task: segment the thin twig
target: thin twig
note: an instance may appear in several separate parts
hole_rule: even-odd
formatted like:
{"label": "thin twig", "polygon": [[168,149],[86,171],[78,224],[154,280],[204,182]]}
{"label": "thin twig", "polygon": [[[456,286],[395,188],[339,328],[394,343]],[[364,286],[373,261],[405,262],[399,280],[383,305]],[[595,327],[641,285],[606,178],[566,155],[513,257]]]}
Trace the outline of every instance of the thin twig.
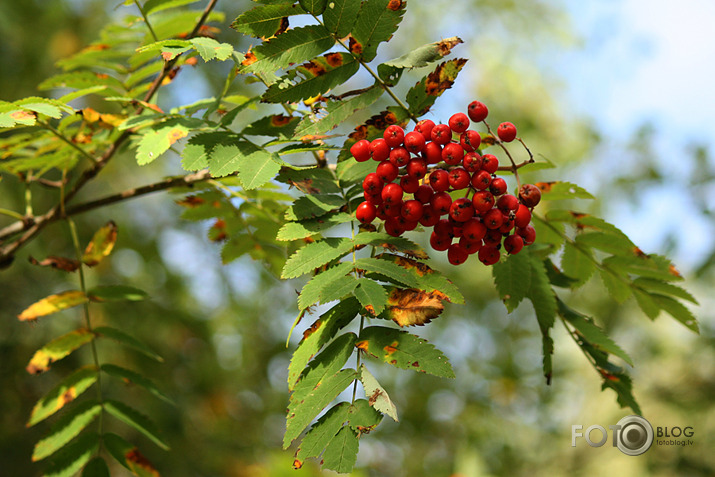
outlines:
{"label": "thin twig", "polygon": [[159,41],[157,36],[149,21],[149,20],[144,10],[138,0],[134,0],[134,2],[142,16],[149,30],[151,35],[153,38],[155,42]]}
{"label": "thin twig", "polygon": [[37,120],[37,123],[49,131],[61,140],[77,151],[83,156],[89,160],[93,164],[97,162],[97,159],[89,153],[80,147],[69,139],[63,134],[58,130],[48,123],[41,120]]}

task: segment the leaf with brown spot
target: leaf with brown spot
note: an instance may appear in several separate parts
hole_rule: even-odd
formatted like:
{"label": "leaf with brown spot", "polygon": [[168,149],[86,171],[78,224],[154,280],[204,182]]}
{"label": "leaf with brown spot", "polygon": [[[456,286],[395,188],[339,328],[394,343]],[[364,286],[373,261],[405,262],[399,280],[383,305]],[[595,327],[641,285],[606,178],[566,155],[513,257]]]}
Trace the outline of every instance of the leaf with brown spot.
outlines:
{"label": "leaf with brown spot", "polygon": [[110,221],[99,229],[94,235],[90,242],[87,246],[82,257],[82,261],[87,265],[91,267],[97,265],[107,256],[112,252],[117,239],[118,228],[114,221]]}
{"label": "leaf with brown spot", "polygon": [[443,293],[436,290],[429,292],[417,289],[409,289],[393,288],[388,297],[388,303],[385,310],[379,317],[386,319],[391,319],[397,323],[400,327],[417,325],[421,326],[429,322],[441,314],[444,309],[443,301],[449,301],[447,296]]}
{"label": "leaf with brown spot", "polygon": [[389,416],[395,421],[399,421],[396,407],[385,390],[376,379],[369,371],[365,365],[361,363],[360,370],[360,381],[362,382],[366,397],[368,398],[368,403],[378,411]]}
{"label": "leaf with brown spot", "polygon": [[86,329],[79,329],[54,339],[37,351],[35,353],[26,368],[29,374],[38,374],[48,370],[50,364],[65,357],[85,344],[90,342],[96,337],[93,333]]}
{"label": "leaf with brown spot", "polygon": [[30,263],[34,265],[46,267],[48,266],[52,268],[68,272],[74,272],[79,268],[80,264],[77,260],[69,259],[64,257],[54,256],[49,256],[43,260],[39,261],[31,256],[28,257]]}
{"label": "leaf with brown spot", "polygon": [[249,66],[257,61],[257,57],[256,56],[253,52],[250,51],[245,54],[244,60],[240,63],[244,66]]}
{"label": "leaf with brown spot", "polygon": [[[422,262],[409,257],[386,253],[375,256],[378,259],[391,262],[407,270],[415,284],[407,283],[404,279],[400,281],[409,287],[421,289],[430,292],[434,290],[438,291],[446,295],[446,299],[452,303],[463,304],[465,301],[457,286],[451,281]],[[400,279],[399,275],[393,275],[393,278]],[[404,249],[399,251],[405,253]],[[376,267],[375,271],[379,271]]]}
{"label": "leaf with brown spot", "polygon": [[35,303],[23,311],[18,317],[20,321],[34,320],[39,317],[51,314],[85,303],[89,300],[82,291],[75,290],[73,291],[68,291],[49,296]]}
{"label": "leaf with brown spot", "polygon": [[92,366],[88,366],[79,369],[64,379],[51,390],[36,403],[31,413],[30,419],[27,425],[31,426],[45,419],[61,409],[68,403],[75,399],[90,387],[97,381],[98,371],[96,367]]}
{"label": "leaf with brown spot", "polygon": [[452,86],[457,76],[468,60],[461,58],[456,58],[442,63],[431,73],[424,78],[408,91],[407,96],[407,101],[409,105],[409,111],[417,116],[423,116],[431,107],[437,98],[446,90]]}
{"label": "leaf with brown spot", "polygon": [[129,470],[135,475],[139,477],[158,477],[159,473],[147,458],[141,454],[137,448],[118,435],[111,433],[105,433],[102,438],[107,450],[117,462]]}
{"label": "leaf with brown spot", "polygon": [[206,202],[203,198],[193,195],[187,195],[184,199],[176,200],[175,203],[181,206],[189,208],[194,208],[198,207],[202,205]]}

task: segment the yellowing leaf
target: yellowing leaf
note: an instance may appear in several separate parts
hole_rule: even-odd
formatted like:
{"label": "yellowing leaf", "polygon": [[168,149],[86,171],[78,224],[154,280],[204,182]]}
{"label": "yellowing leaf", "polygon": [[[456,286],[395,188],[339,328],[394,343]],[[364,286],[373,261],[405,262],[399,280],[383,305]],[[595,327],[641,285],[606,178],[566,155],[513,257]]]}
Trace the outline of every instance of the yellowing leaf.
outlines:
{"label": "yellowing leaf", "polygon": [[37,374],[48,370],[50,364],[63,358],[71,353],[78,348],[94,339],[94,334],[86,329],[78,329],[55,339],[49,342],[34,354],[26,369],[30,374]]}
{"label": "yellowing leaf", "polygon": [[88,299],[82,291],[75,290],[63,292],[59,294],[51,295],[33,304],[22,312],[18,317],[20,321],[34,320],[39,317],[51,314],[79,305],[88,301]]}
{"label": "yellowing leaf", "polygon": [[110,254],[117,240],[117,225],[112,221],[110,221],[97,231],[86,248],[82,258],[82,261],[90,267],[99,264],[102,259]]}
{"label": "yellowing leaf", "polygon": [[436,290],[429,292],[416,289],[405,289],[395,288],[389,295],[386,310],[380,315],[385,318],[391,319],[401,326],[423,325],[440,315],[444,308],[443,301],[449,301],[448,297],[443,293]]}

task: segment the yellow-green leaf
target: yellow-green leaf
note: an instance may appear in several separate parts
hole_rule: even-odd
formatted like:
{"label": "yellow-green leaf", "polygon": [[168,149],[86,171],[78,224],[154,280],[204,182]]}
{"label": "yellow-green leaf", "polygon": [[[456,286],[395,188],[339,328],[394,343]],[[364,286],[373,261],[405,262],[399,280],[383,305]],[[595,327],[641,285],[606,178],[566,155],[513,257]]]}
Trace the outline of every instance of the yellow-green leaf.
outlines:
{"label": "yellow-green leaf", "polygon": [[27,371],[32,374],[38,374],[49,369],[50,364],[63,358],[70,354],[75,350],[94,339],[94,334],[86,329],[78,329],[55,339],[49,342],[35,353],[26,368]]}
{"label": "yellow-green leaf", "polygon": [[37,402],[32,411],[28,425],[31,426],[45,419],[61,409],[67,404],[74,400],[97,381],[98,375],[98,371],[96,367],[92,366],[87,366],[79,369],[64,379]]}
{"label": "yellow-green leaf", "polygon": [[82,261],[87,265],[91,267],[100,263],[102,259],[111,253],[117,240],[117,226],[115,222],[110,221],[95,233],[92,239],[86,248],[82,257]]}
{"label": "yellow-green leaf", "polygon": [[34,320],[39,317],[51,314],[85,303],[89,300],[82,291],[75,290],[64,292],[46,297],[33,304],[22,312],[18,317],[20,321]]}

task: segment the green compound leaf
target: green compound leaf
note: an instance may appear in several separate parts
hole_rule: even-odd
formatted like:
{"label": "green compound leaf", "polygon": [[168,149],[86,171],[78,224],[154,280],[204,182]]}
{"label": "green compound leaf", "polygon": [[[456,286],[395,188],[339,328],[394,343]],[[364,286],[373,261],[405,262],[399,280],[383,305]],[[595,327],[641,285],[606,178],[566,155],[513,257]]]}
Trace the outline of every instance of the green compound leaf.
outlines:
{"label": "green compound leaf", "polygon": [[359,338],[356,346],[362,350],[384,362],[402,369],[409,369],[427,373],[442,377],[455,378],[454,373],[448,359],[437,349],[426,341],[405,331],[384,327],[372,326],[364,329]]}
{"label": "green compound leaf", "polygon": [[109,469],[105,461],[102,457],[95,457],[90,461],[86,464],[82,472],[81,477],[111,477],[110,474]]}
{"label": "green compound leaf", "polygon": [[345,53],[331,53],[316,58],[291,70],[268,88],[262,97],[262,101],[270,103],[296,102],[320,95],[335,87],[344,83],[358,71],[359,63],[352,55]]}
{"label": "green compound leaf", "polygon": [[98,450],[100,441],[100,437],[97,433],[91,432],[82,434],[79,438],[61,450],[61,452],[57,453],[45,470],[44,477],[71,477],[81,470]]}
{"label": "green compound leaf", "polygon": [[327,7],[323,13],[323,21],[327,29],[338,37],[342,38],[348,35],[353,27],[357,18],[358,13],[360,10],[361,2],[354,0],[328,0]]}
{"label": "green compound leaf", "polygon": [[150,421],[148,417],[123,403],[112,400],[105,400],[104,407],[108,414],[109,414],[143,434],[158,446],[164,450],[168,450],[169,447],[160,435],[157,427]]}
{"label": "green compound leaf", "polygon": [[323,455],[323,468],[333,470],[340,473],[347,473],[351,472],[356,462],[359,444],[358,439],[357,432],[349,426],[344,426],[332,440],[328,444]]}
{"label": "green compound leaf", "polygon": [[438,97],[447,89],[451,88],[457,76],[468,60],[459,58],[440,63],[434,71],[425,77],[408,91],[406,98],[409,106],[409,111],[418,117],[427,113]]}
{"label": "green compound leaf", "polygon": [[52,415],[74,400],[96,382],[98,378],[98,371],[96,367],[92,366],[87,366],[79,369],[65,378],[37,402],[33,408],[29,421],[27,425],[32,426]]}
{"label": "green compound leaf", "polygon": [[107,374],[119,378],[124,383],[128,385],[137,385],[143,387],[152,394],[170,404],[174,404],[174,402],[162,392],[157,387],[152,381],[135,372],[116,365],[108,364],[101,365],[101,370]]}
{"label": "green compound leaf", "polygon": [[528,253],[518,253],[520,254],[511,255],[492,266],[492,273],[496,286],[497,290],[509,313],[511,313],[526,296],[531,284],[532,261]]}
{"label": "green compound leaf", "polygon": [[379,44],[390,39],[399,26],[405,11],[406,2],[392,2],[389,0],[367,0],[362,3],[356,22],[352,30],[352,34],[355,39],[361,46],[361,56],[364,61],[369,62],[375,58]]}
{"label": "green compound leaf", "polygon": [[290,4],[258,6],[238,16],[230,26],[239,32],[258,38],[268,38],[273,36],[281,30],[284,24],[284,18],[289,16],[306,13],[304,9],[298,5]]}
{"label": "green compound leaf", "polygon": [[48,370],[50,364],[67,356],[85,344],[90,342],[96,337],[93,333],[86,329],[79,329],[52,340],[36,352],[25,369],[31,374],[38,374]]}
{"label": "green compound leaf", "polygon": [[365,309],[374,316],[376,316],[384,310],[388,302],[387,296],[387,292],[383,286],[368,278],[361,278],[357,280],[357,285],[352,291],[354,295]]}
{"label": "green compound leaf", "polygon": [[243,72],[256,74],[273,73],[279,69],[288,67],[292,64],[305,62],[331,48],[335,42],[329,31],[321,25],[310,25],[289,30],[253,49],[252,53],[255,55],[255,61],[249,65],[243,67]]}
{"label": "green compound leaf", "polygon": [[299,462],[298,467],[301,466],[305,459],[313,457],[319,457],[322,452],[343,426],[348,419],[348,412],[350,408],[350,404],[346,402],[342,402],[335,405],[320,418],[317,422],[312,425],[310,430],[303,439],[296,453],[295,457]]}
{"label": "green compound leaf", "polygon": [[300,249],[288,258],[282,272],[282,278],[294,278],[310,272],[326,264],[347,254],[354,246],[353,242],[347,238],[327,238],[325,240],[308,244]]}
{"label": "green compound leaf", "polygon": [[326,344],[333,338],[338,331],[348,325],[356,316],[360,309],[360,305],[356,299],[351,297],[340,302],[323,314],[313,323],[309,329],[305,331],[302,339],[293,355],[289,366],[288,381],[289,390],[293,390],[299,376],[310,359]]}
{"label": "green compound leaf", "polygon": [[338,279],[343,277],[353,269],[353,264],[349,262],[341,262],[336,265],[312,277],[309,282],[305,284],[298,298],[298,305],[301,311],[320,301],[323,291],[326,287],[331,286]]}
{"label": "green compound leaf", "polygon": [[103,441],[109,453],[115,460],[134,474],[139,477],[155,477],[159,474],[149,460],[139,452],[138,448],[128,442],[124,438],[112,433],[105,433],[103,436]]}
{"label": "green compound leaf", "polygon": [[300,138],[310,135],[317,135],[325,133],[335,128],[344,121],[353,116],[355,112],[366,108],[378,100],[384,92],[379,86],[373,86],[364,92],[356,96],[343,100],[329,100],[327,104],[325,114],[319,120],[315,121],[309,116],[302,120],[294,132],[294,138]]}
{"label": "green compound leaf", "polygon": [[362,383],[368,403],[376,410],[390,417],[395,421],[399,421],[396,407],[387,393],[374,376],[369,371],[365,365],[361,363],[360,370],[360,379]]}
{"label": "green compound leaf", "polygon": [[53,454],[64,446],[73,439],[95,419],[100,414],[102,407],[96,400],[89,400],[72,407],[69,411],[61,416],[53,425],[47,435],[37,442],[33,451],[32,458],[33,462],[39,461]]}
{"label": "green compound leaf", "polygon": [[163,358],[142,342],[120,330],[109,327],[98,327],[93,330],[98,337],[106,337],[138,351],[144,355],[158,362],[164,362]]}

